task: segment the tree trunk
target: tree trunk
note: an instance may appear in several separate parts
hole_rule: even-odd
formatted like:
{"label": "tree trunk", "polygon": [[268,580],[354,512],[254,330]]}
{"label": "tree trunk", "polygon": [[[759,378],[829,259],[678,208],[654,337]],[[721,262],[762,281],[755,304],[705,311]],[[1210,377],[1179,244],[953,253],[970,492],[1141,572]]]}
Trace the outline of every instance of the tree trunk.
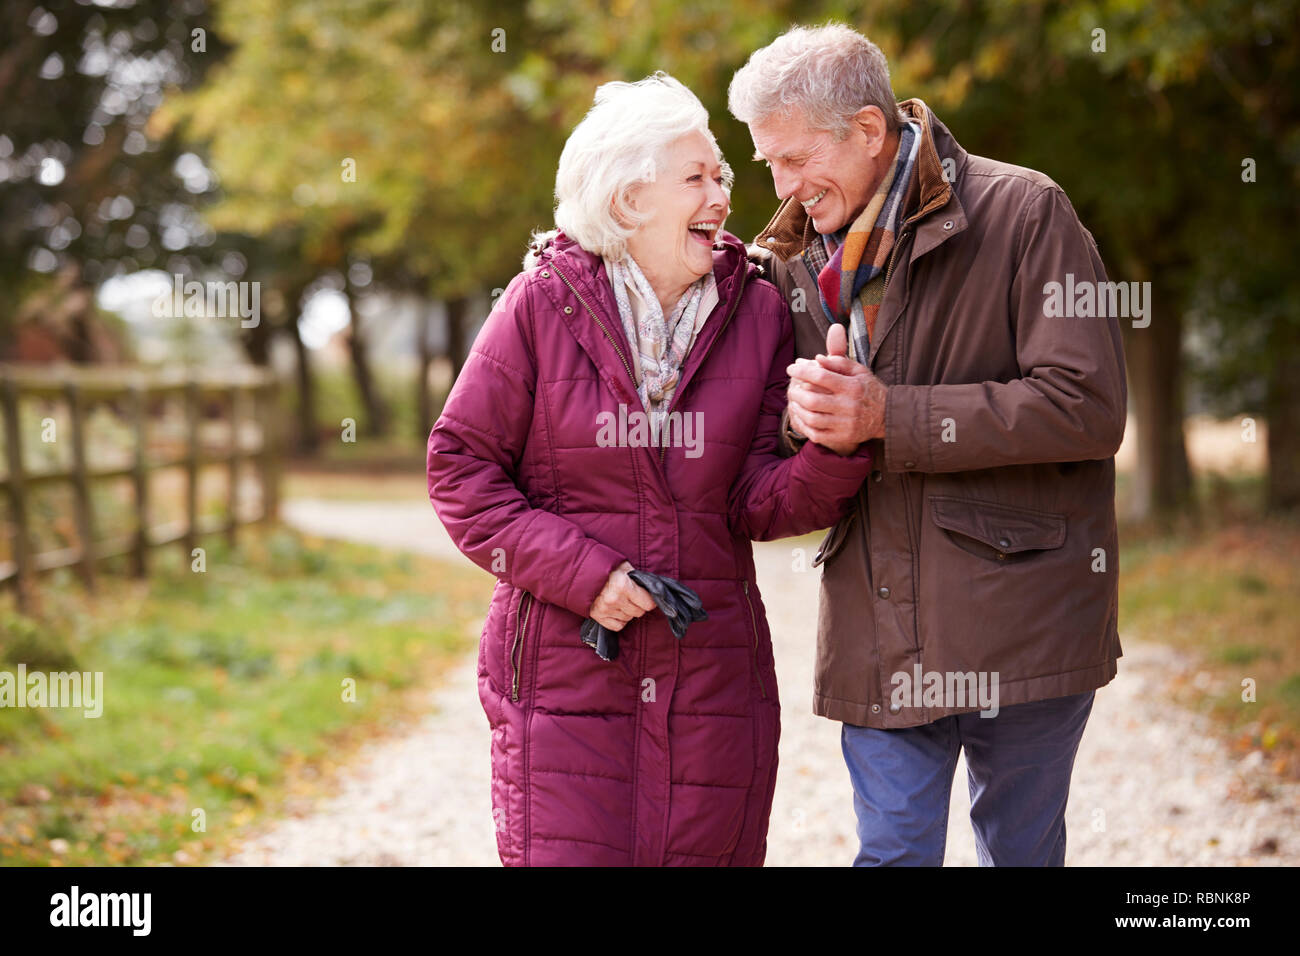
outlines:
{"label": "tree trunk", "polygon": [[1300,508],[1300,331],[1283,317],[1280,321],[1281,327],[1273,342],[1274,359],[1271,365],[1266,401],[1268,465],[1266,506],[1271,512]]}
{"label": "tree trunk", "polygon": [[315,390],[309,352],[302,338],[299,326],[302,308],[302,297],[306,289],[306,284],[294,284],[288,290],[286,297],[287,327],[295,347],[297,389],[298,449],[301,454],[314,455],[319,447],[319,438],[315,402]]}
{"label": "tree trunk", "polygon": [[387,434],[389,425],[389,409],[376,388],[370,368],[367,345],[360,318],[355,307],[355,299],[349,287],[344,293],[349,308],[350,322],[348,344],[352,375],[366,414],[366,434],[373,439]]}
{"label": "tree trunk", "polygon": [[429,339],[431,327],[431,304],[424,303],[417,320],[417,342],[418,368],[416,381],[417,395],[417,427],[421,441],[427,441],[433,426],[433,408],[428,379],[433,357],[431,345]]}
{"label": "tree trunk", "polygon": [[459,376],[467,350],[466,343],[465,317],[468,310],[468,300],[464,298],[454,298],[446,303],[448,329],[447,352],[452,365],[453,381]]}
{"label": "tree trunk", "polygon": [[241,341],[248,359],[256,366],[265,367],[270,364],[270,347],[272,327],[265,321],[259,320],[257,325],[241,330]]}
{"label": "tree trunk", "polygon": [[1126,343],[1129,387],[1134,399],[1138,444],[1138,459],[1129,517],[1139,520],[1153,519],[1163,523],[1188,510],[1191,503],[1191,479],[1184,442],[1181,346],[1182,318],[1177,305],[1154,315],[1148,328],[1129,330]]}
{"label": "tree trunk", "polygon": [[67,310],[69,335],[67,341],[67,357],[70,362],[81,365],[93,364],[106,358],[96,354],[95,343],[94,288],[83,279],[83,270],[79,261],[66,267],[59,280],[59,286],[63,293],[59,301],[60,307]]}

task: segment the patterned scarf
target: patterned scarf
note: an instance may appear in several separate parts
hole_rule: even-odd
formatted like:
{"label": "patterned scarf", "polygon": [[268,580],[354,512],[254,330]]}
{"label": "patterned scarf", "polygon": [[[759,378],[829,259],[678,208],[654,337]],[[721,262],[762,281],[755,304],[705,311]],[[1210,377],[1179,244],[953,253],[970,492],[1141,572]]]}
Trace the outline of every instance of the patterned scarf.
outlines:
{"label": "patterned scarf", "polygon": [[[698,309],[708,286],[716,283],[712,271],[690,285],[667,318],[652,287],[632,257],[628,254],[620,261],[611,263],[612,283],[621,322],[630,344],[637,349],[640,373],[637,393],[653,424],[658,420],[655,414],[670,401],[680,375],[681,368],[692,341]],[[627,290],[628,283],[633,284],[645,305],[638,322],[634,318]]]}
{"label": "patterned scarf", "polygon": [[823,310],[836,321],[849,323],[851,355],[856,361],[864,362],[869,353],[875,321],[883,295],[883,273],[892,251],[901,220],[903,203],[919,149],[921,129],[916,122],[908,122],[900,130],[899,145],[895,160],[865,209],[848,228],[832,235],[822,236],[822,244],[815,243],[806,250],[809,265],[816,276]]}

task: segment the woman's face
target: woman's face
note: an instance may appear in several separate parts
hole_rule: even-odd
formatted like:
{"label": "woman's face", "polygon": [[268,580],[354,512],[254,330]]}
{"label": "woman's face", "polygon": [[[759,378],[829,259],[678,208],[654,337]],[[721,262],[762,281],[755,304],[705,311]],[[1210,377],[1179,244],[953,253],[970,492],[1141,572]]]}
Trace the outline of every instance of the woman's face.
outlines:
{"label": "woman's face", "polygon": [[729,199],[723,189],[722,169],[709,142],[702,133],[695,131],[676,140],[666,149],[654,180],[634,187],[629,195],[629,204],[647,218],[628,240],[628,250],[648,279],[658,287],[670,289],[686,286],[713,269],[712,244],[729,211]]}

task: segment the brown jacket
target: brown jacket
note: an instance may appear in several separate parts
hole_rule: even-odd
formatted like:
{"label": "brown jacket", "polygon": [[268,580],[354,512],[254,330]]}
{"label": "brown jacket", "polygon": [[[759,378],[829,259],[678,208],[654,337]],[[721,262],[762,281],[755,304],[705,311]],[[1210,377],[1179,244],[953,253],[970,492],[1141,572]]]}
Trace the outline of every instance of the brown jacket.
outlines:
{"label": "brown jacket", "polygon": [[[968,154],[919,99],[899,104],[924,131],[867,364],[888,388],[884,439],[873,449],[878,466],[860,491],[854,509],[831,530],[814,560],[822,569],[814,710],[825,717],[867,727],[900,728],[982,708],[973,683],[981,679],[1000,707],[1084,692],[1110,682],[1122,652],[1117,631],[1118,547],[1114,502],[1114,455],[1123,437],[1127,395],[1118,318],[1047,317],[1045,284],[1107,281],[1094,240],[1059,187],[1042,173]],[[818,236],[794,197],[785,201],[756,242],[774,254],[768,265],[794,312],[797,352],[806,358],[823,351],[829,323],[802,252]],[[939,698],[922,693],[933,671],[949,693]]]}

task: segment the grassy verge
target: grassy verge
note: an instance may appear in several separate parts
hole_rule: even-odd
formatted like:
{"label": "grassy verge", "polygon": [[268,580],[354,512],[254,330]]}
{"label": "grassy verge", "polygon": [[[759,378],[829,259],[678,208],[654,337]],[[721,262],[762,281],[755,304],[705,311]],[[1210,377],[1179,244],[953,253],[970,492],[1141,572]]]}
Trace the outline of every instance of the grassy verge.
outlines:
{"label": "grassy verge", "polygon": [[[1168,644],[1192,655],[1201,669],[1191,675],[1171,675],[1169,691],[1181,706],[1210,715],[1238,752],[1261,751],[1275,774],[1300,780],[1300,526],[1292,521],[1255,520],[1127,541],[1121,534],[1120,622],[1123,633]],[[1247,699],[1253,686],[1254,700]]]}
{"label": "grassy verge", "polygon": [[418,557],[303,536],[285,529],[247,529],[234,552],[218,538],[205,539],[206,571],[197,574],[175,549],[155,553],[155,574],[147,581],[105,578],[99,596],[89,597],[65,574],[43,580],[44,620],[18,616],[7,599],[0,607],[0,670],[102,671],[104,715],[92,719],[73,709],[0,709],[0,863],[70,865],[208,862],[288,797],[311,790],[363,740],[388,731],[427,710],[427,689],[451,660],[472,647],[492,581],[488,575]]}

